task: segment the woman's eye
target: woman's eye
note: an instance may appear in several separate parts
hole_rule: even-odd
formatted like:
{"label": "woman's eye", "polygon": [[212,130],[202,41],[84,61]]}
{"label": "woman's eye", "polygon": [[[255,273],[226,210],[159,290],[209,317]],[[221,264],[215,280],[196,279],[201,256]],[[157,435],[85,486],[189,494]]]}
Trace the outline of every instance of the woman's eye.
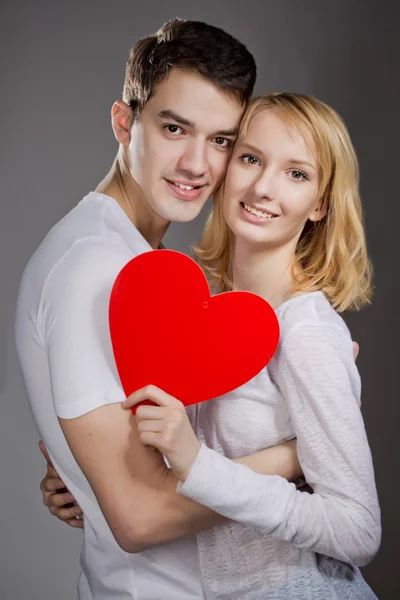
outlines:
{"label": "woman's eye", "polygon": [[240,158],[244,163],[249,165],[254,166],[259,165],[260,163],[258,158],[252,155],[242,155]]}
{"label": "woman's eye", "polygon": [[217,137],[213,139],[215,140],[213,141],[217,144],[216,145],[222,148],[230,148],[232,145],[232,141],[226,138],[222,137]]}
{"label": "woman's eye", "polygon": [[176,125],[172,124],[166,124],[164,128],[170,133],[174,135],[179,135],[183,133],[183,129],[180,127]]}
{"label": "woman's eye", "polygon": [[291,178],[297,181],[301,181],[306,180],[308,179],[307,175],[301,171],[297,170],[294,170],[290,171]]}

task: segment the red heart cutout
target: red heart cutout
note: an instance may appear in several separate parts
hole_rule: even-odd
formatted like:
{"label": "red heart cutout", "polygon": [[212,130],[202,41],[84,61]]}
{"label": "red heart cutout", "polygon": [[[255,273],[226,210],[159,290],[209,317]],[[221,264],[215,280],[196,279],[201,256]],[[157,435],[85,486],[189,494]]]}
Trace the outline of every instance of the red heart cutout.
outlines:
{"label": "red heart cutout", "polygon": [[126,264],[117,277],[110,296],[109,317],[112,344],[118,372],[126,396],[149,384],[154,384],[188,405],[211,399],[231,391],[249,381],[265,367],[275,352],[279,339],[279,324],[274,311],[268,303],[253,293],[236,291],[211,296],[206,278],[199,266],[188,256],[172,250],[156,250],[141,254]]}

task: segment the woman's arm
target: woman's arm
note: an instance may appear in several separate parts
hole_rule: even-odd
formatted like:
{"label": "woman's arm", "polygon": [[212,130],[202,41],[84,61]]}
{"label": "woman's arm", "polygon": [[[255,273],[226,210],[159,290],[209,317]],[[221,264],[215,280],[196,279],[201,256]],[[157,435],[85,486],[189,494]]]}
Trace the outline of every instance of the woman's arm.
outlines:
{"label": "woman's arm", "polygon": [[181,493],[236,521],[255,527],[261,531],[304,548],[362,566],[370,562],[378,549],[381,535],[380,516],[371,457],[358,401],[359,389],[358,374],[352,358],[351,343],[338,326],[313,323],[300,326],[285,339],[277,357],[277,382],[288,405],[296,434],[299,459],[306,479],[314,491],[314,495],[302,494],[291,484],[279,477],[257,475],[203,446],[191,471],[184,484],[179,487]]}
{"label": "woman's arm", "polygon": [[303,473],[297,454],[296,439],[268,448],[247,456],[234,459],[232,461],[246,466],[255,472],[264,475],[278,475],[290,481],[295,481],[302,477]]}
{"label": "woman's arm", "polygon": [[178,485],[178,490],[186,496],[233,520],[256,528],[263,533],[288,541],[297,546],[362,566],[368,563],[376,553],[380,542],[380,516],[371,458],[363,422],[359,408],[359,379],[352,355],[351,343],[339,327],[312,323],[299,327],[283,341],[276,357],[278,384],[288,404],[297,437],[297,449],[305,477],[314,490],[314,495],[304,494],[296,490],[295,486],[281,477],[256,474],[244,465],[237,464],[202,445],[185,426],[185,414],[180,402],[163,393],[154,393],[153,387],[137,392],[130,400],[131,405],[147,397],[157,402],[162,408],[141,406],[137,413],[142,443],[155,445],[165,454],[176,474],[184,483]]}

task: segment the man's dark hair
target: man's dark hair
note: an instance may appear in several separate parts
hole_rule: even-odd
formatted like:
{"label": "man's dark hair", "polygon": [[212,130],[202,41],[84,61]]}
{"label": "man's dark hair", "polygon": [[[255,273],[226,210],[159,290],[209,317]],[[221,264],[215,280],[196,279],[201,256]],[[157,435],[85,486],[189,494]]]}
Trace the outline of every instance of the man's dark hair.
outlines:
{"label": "man's dark hair", "polygon": [[154,92],[155,86],[165,78],[173,67],[192,70],[204,77],[244,105],[250,100],[256,77],[256,67],[254,58],[244,45],[222,29],[197,21],[187,21],[177,18],[167,22],[154,34],[138,41],[131,49],[127,64],[123,92],[123,100],[133,108],[136,117],[139,114]]}

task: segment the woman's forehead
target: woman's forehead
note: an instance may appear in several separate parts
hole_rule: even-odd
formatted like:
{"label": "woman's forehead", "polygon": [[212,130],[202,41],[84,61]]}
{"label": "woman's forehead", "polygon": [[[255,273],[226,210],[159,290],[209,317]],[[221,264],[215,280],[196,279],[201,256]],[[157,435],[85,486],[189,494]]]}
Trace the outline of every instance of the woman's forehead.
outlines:
{"label": "woman's forehead", "polygon": [[269,107],[261,110],[252,116],[244,125],[240,132],[239,139],[239,143],[248,143],[257,146],[260,150],[274,148],[279,144],[280,149],[286,146],[286,150],[307,155],[308,160],[312,159],[316,161],[316,145],[310,128],[295,115],[288,114],[281,110]]}

